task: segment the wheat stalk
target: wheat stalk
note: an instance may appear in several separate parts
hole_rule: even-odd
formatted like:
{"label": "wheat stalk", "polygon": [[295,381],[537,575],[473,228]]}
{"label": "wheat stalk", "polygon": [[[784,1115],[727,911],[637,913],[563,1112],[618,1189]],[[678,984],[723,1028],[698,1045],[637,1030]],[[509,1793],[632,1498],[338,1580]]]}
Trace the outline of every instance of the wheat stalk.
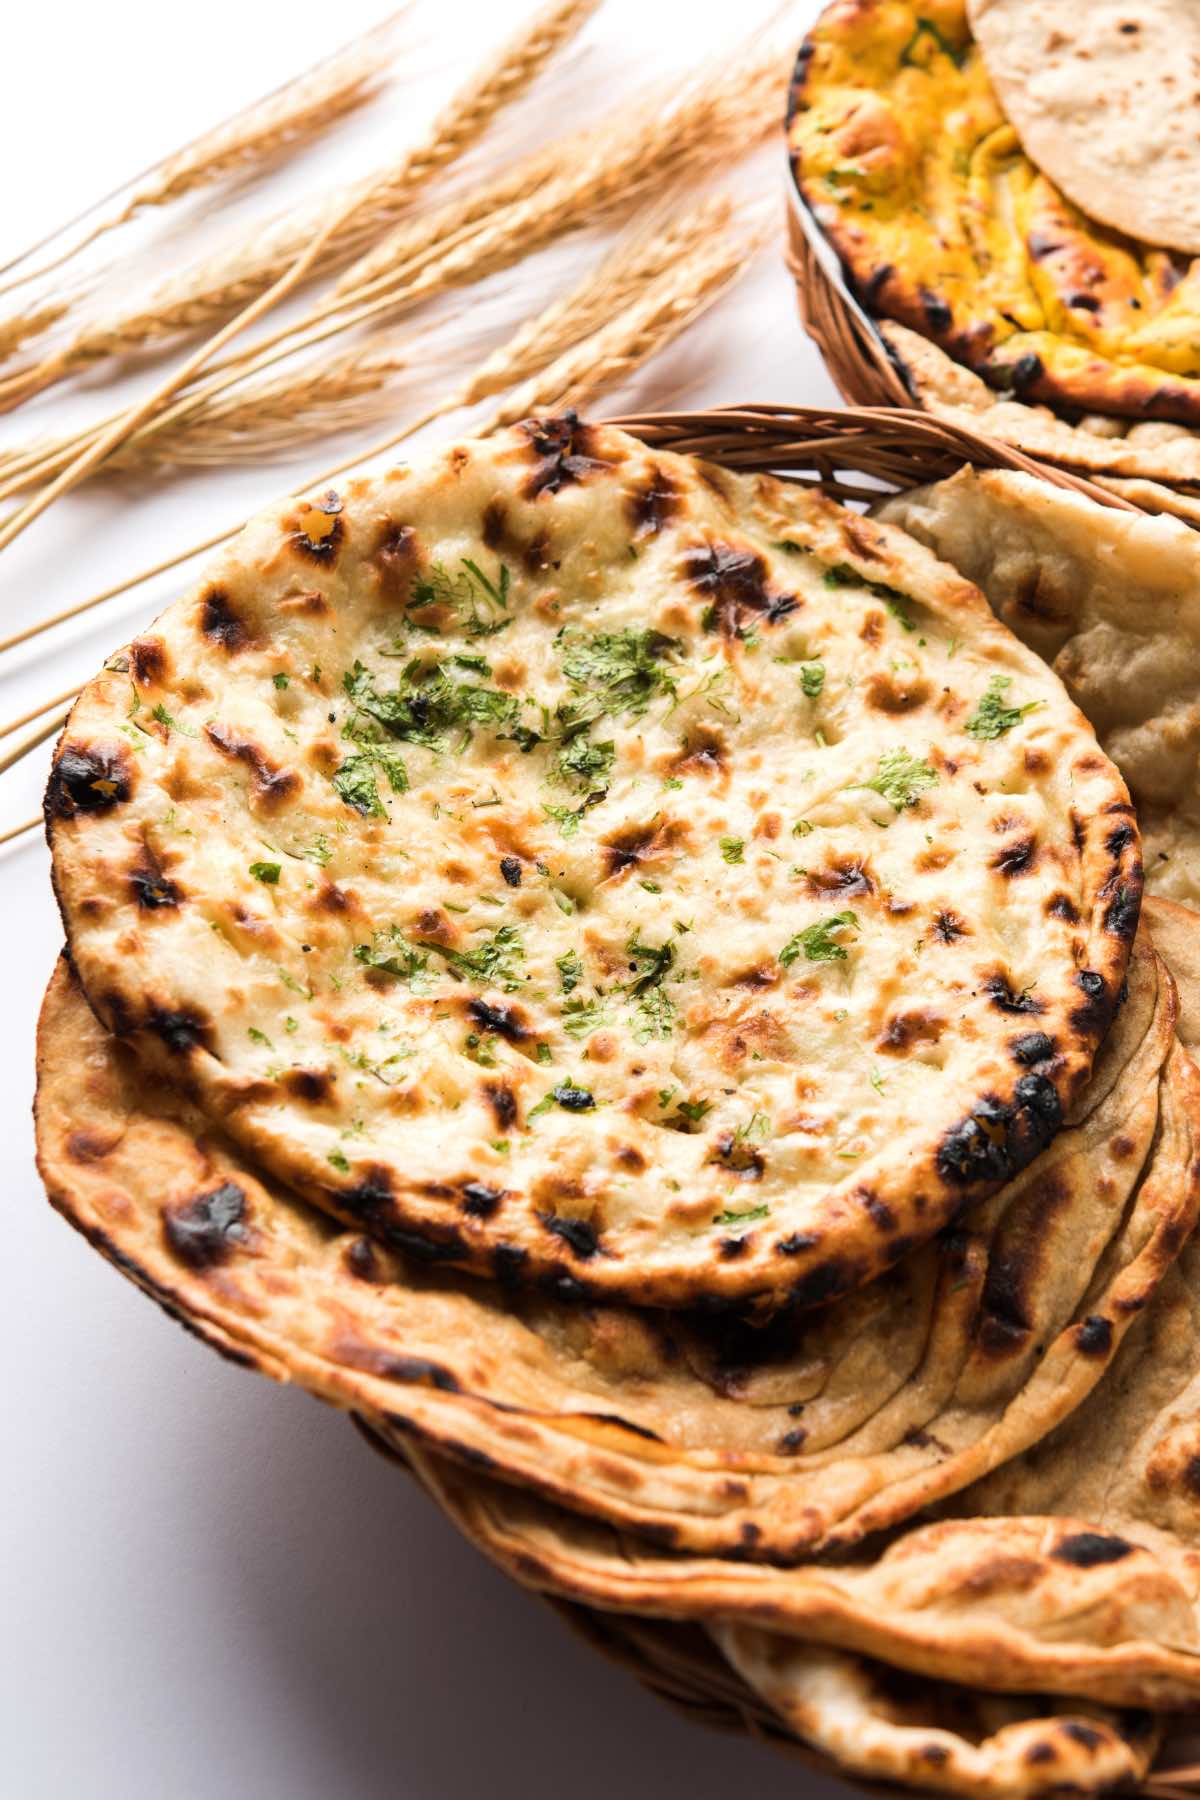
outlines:
{"label": "wheat stalk", "polygon": [[[77,237],[53,259],[23,273],[0,288],[3,294],[54,272],[103,235],[120,227],[145,208],[162,205],[249,167],[275,160],[328,129],[336,120],[366,101],[390,55],[382,40],[398,14],[360,40],[177,153],[137,180],[118,211],[97,221],[82,237]],[[17,349],[61,321],[94,280],[78,287],[72,299],[44,289],[22,309],[0,319],[0,362],[9,359]],[[68,224],[16,259],[18,264],[71,228]]]}
{"label": "wheat stalk", "polygon": [[[375,416],[388,403],[381,391],[405,361],[383,351],[379,337],[360,348],[286,374],[270,383],[237,383],[222,396],[181,398],[172,410],[147,424],[110,459],[105,468],[124,469],[158,463],[208,463],[253,453],[281,454],[319,433],[350,429]],[[438,414],[469,407],[545,365],[635,298],[646,285],[731,221],[733,202],[718,194],[681,213],[677,204],[655,206],[577,286],[525,323],[438,408]],[[37,442],[0,460],[0,498],[6,498],[58,472],[88,439],[80,434]]]}
{"label": "wheat stalk", "polygon": [[325,232],[324,248],[309,272],[317,274],[356,256],[375,235],[393,225],[424,185],[474,144],[499,112],[529,87],[560,47],[580,30],[600,0],[552,0],[481,70],[472,75],[437,118],[427,136],[398,162],[298,213],[289,214],[187,270],[153,292],[141,308],[82,328],[62,349],[0,383],[0,407],[7,409],[90,365],[212,324],[245,305],[287,269],[317,233]]}
{"label": "wheat stalk", "polygon": [[75,487],[123,442],[164,407],[226,343],[235,338],[301,282],[319,256],[327,240],[337,228],[339,220],[334,217],[295,260],[283,275],[195,352],[142,401],[130,408],[24,506],[11,513],[0,525],[0,551],[7,547],[62,495]]}
{"label": "wheat stalk", "polygon": [[742,276],[765,240],[765,228],[760,221],[748,229],[728,232],[703,244],[657,280],[619,316],[577,344],[514,391],[483,428],[487,432],[543,410],[587,405],[598,393],[625,380],[677,338]]}
{"label": "wheat stalk", "polygon": [[293,79],[187,144],[48,234],[0,268],[1,274],[30,260],[40,250],[115,200],[115,209],[103,215],[51,261],[11,279],[0,290],[5,293],[53,271],[107,233],[119,228],[144,209],[164,205],[260,164],[273,162],[321,133],[368,98],[392,54],[389,38],[406,7],[402,7],[382,22]]}
{"label": "wheat stalk", "polygon": [[132,435],[104,464],[104,473],[152,467],[225,465],[252,456],[283,456],[312,442],[313,438],[353,429],[386,413],[393,406],[390,389],[397,375],[409,367],[409,357],[387,350],[380,339],[266,381],[251,382],[220,397],[182,409],[178,417],[161,414]]}
{"label": "wheat stalk", "polygon": [[[629,330],[621,337],[618,320],[604,332],[594,333],[569,363],[565,358],[556,363],[555,381],[567,379],[580,394],[585,388],[577,363],[593,358],[598,369],[619,367],[623,376],[675,338],[696,315],[701,305],[712,304],[746,265],[762,238],[757,235],[742,238],[725,261],[723,251],[719,268],[706,275],[681,263],[674,296],[660,289],[637,303],[636,340],[631,344]],[[233,538],[246,522],[244,518],[231,527],[221,531],[29,626],[22,627],[0,641],[1,654],[175,569]],[[426,422],[420,419],[329,468],[312,474],[290,491],[294,497],[330,481],[393,448]],[[701,292],[701,301],[688,311],[685,284]],[[436,416],[445,409],[438,407],[428,417]]]}
{"label": "wheat stalk", "polygon": [[325,303],[298,321],[212,368],[210,375],[236,365],[249,373],[341,331],[498,273],[557,239],[636,204],[649,191],[745,152],[777,125],[783,96],[785,67],[777,51],[710,72],[690,83],[625,105],[599,125],[537,153],[490,188],[404,229],[393,242],[387,269],[353,292]]}

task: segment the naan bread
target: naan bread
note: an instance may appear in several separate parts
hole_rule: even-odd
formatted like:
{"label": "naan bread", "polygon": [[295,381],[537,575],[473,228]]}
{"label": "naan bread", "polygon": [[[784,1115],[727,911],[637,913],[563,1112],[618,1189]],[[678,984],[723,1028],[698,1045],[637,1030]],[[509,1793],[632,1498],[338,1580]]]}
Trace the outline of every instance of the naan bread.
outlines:
{"label": "naan bread", "polygon": [[1194,254],[1200,253],[1200,16],[1194,6],[1174,0],[1014,0],[967,0],[968,17],[991,81],[1027,155],[1087,216],[1128,236]]}
{"label": "naan bread", "polygon": [[886,502],[881,515],[905,528],[980,586],[1002,620],[1058,672],[1130,785],[1142,833],[1147,883],[1152,891],[1200,907],[1200,533],[1175,521],[1112,509],[1017,473],[963,470],[949,480]]}
{"label": "naan bread", "polygon": [[1051,1701],[985,1693],[952,1683],[913,1677],[875,1660],[743,1625],[717,1624],[711,1630],[733,1668],[804,1743],[833,1759],[840,1771],[878,1781],[897,1782],[931,1794],[963,1794],[974,1800],[1021,1800],[1025,1796],[1064,1792],[1102,1793],[1145,1778],[1162,1739],[1162,1721],[1141,1710],[1120,1714],[1083,1702],[1069,1708]]}
{"label": "naan bread", "polygon": [[[783,1571],[723,1560],[655,1553],[610,1527],[556,1507],[527,1490],[466,1473],[411,1441],[406,1451],[421,1477],[468,1536],[519,1581],[583,1604],[665,1617],[746,1622],[875,1657],[925,1675],[998,1691],[1082,1694],[1108,1705],[1196,1708],[1200,1693],[1200,1245],[1193,1237],[1132,1327],[1102,1384],[1054,1433],[956,1498],[939,1520],[896,1537],[877,1555]],[[1194,1052],[1200,1045],[1200,980],[1181,970],[1181,1040]],[[1183,930],[1182,909],[1151,899],[1146,909],[1150,925]]]}
{"label": "naan bread", "polygon": [[921,407],[955,426],[1014,445],[1026,453],[1089,476],[1139,500],[1151,512],[1172,511],[1192,524],[1200,524],[1200,433],[1185,426],[1155,420],[1131,421],[1094,413],[1072,424],[1045,407],[998,395],[982,379],[918,333],[887,319],[877,326],[912,395]]}
{"label": "naan bread", "polygon": [[1200,424],[1200,264],[1135,239],[1118,239],[1078,211],[1030,161],[993,91],[982,55],[970,36],[964,0],[836,0],[825,9],[801,51],[792,93],[788,138],[797,187],[817,226],[836,250],[864,308],[930,338],[997,388],[1073,410]]}
{"label": "naan bread", "polygon": [[83,691],[58,748],[46,800],[56,886],[78,975],[99,1016],[263,1162],[317,1204],[410,1252],[575,1298],[606,1294],[677,1307],[695,1298],[826,1303],[877,1275],[1024,1166],[1054,1135],[1108,1025],[1136,925],[1141,883],[1137,833],[1124,785],[1054,675],[995,621],[979,593],[908,538],[783,483],[726,474],[566,416],[446,448],[417,465],[263,513],[181,599]]}
{"label": "naan bread", "polygon": [[1175,1038],[1175,989],[1144,943],[1131,961],[1127,996],[1072,1121],[1032,1166],[939,1243],[918,1249],[875,1284],[820,1312],[778,1315],[769,1327],[565,1303],[414,1268],[266,1181],[172,1089],[151,1079],[102,1030],[63,967],[50,986],[39,1031],[38,1157],[53,1203],[120,1268],[216,1346],[339,1405],[372,1414],[392,1442],[415,1430],[428,1443],[674,1546],[788,1561],[897,1523],[975,1479],[1049,1430],[1100,1381],[1126,1328],[1177,1252],[1200,1200],[1165,1069]]}

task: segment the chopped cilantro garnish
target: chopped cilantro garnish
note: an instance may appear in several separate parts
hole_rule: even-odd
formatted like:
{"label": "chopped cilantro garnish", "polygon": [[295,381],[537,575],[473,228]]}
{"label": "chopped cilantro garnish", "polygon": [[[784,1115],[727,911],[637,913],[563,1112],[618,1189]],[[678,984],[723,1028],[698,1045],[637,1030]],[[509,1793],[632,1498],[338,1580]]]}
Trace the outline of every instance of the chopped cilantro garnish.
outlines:
{"label": "chopped cilantro garnish", "polygon": [[570,994],[582,979],[583,973],[583,964],[575,950],[569,950],[556,960],[556,966],[559,972],[564,994]]}
{"label": "chopped cilantro garnish", "polygon": [[639,935],[635,933],[625,946],[630,959],[630,967],[636,978],[628,985],[627,991],[636,997],[660,985],[675,962],[675,946],[668,941],[655,947],[641,943]]}
{"label": "chopped cilantro garnish", "polygon": [[960,51],[955,49],[937,23],[930,18],[918,16],[914,31],[900,53],[900,66],[923,67],[914,54],[926,38],[936,49],[949,58],[957,67],[961,67],[966,53],[966,46]]}
{"label": "chopped cilantro garnish", "polygon": [[915,805],[921,793],[938,783],[937,773],[927,762],[905,749],[896,749],[880,754],[876,775],[869,781],[853,785],[861,789],[873,791],[882,797],[898,812]]}
{"label": "chopped cilantro garnish", "polygon": [[168,732],[176,731],[185,736],[194,737],[198,735],[195,729],[173,718],[166,709],[161,701],[153,708],[151,716],[165,727]]}
{"label": "chopped cilantro garnish", "polygon": [[524,962],[525,952],[516,928],[505,924],[494,935],[468,951],[453,950],[431,941],[419,940],[420,947],[443,958],[452,974],[459,979],[469,978],[484,983],[493,983],[511,992],[518,988],[526,978],[520,973],[518,965]]}
{"label": "chopped cilantro garnish", "polygon": [[252,877],[265,885],[275,885],[279,882],[281,871],[281,864],[272,862],[258,861],[249,865],[249,872]]}
{"label": "chopped cilantro garnish", "polygon": [[607,790],[597,790],[586,795],[578,807],[574,808],[561,805],[543,804],[543,811],[547,817],[557,823],[564,838],[570,838],[578,833],[585,815],[593,807],[601,803],[606,798]]}
{"label": "chopped cilantro garnish", "polygon": [[814,828],[810,821],[806,819],[800,819],[792,826],[792,835],[798,837],[804,837],[811,834]]}
{"label": "chopped cilantro garnish", "polygon": [[605,786],[612,769],[615,757],[615,744],[611,741],[593,743],[583,736],[577,736],[568,743],[555,760],[554,771],[556,777],[579,792],[588,794]]}
{"label": "chopped cilantro garnish", "polygon": [[964,728],[968,734],[978,739],[996,739],[1008,732],[1028,714],[1037,709],[1042,703],[1037,701],[1013,708],[1005,704],[1004,697],[1011,685],[1011,678],[997,675],[992,677],[973,717],[967,721]]}
{"label": "chopped cilantro garnish", "polygon": [[298,1021],[294,1017],[290,1015],[284,1018],[285,1030],[290,1034],[295,1033],[298,1029]]}
{"label": "chopped cilantro garnish", "polygon": [[257,1027],[249,1026],[247,1034],[251,1041],[257,1045],[273,1049],[273,1045],[267,1034]]}
{"label": "chopped cilantro garnish", "polygon": [[858,920],[855,912],[847,910],[833,915],[804,929],[791,938],[779,953],[778,959],[782,966],[789,967],[802,955],[809,961],[847,960],[847,949],[836,940],[834,934],[846,930],[858,930]]}
{"label": "chopped cilantro garnish", "polygon": [[585,1037],[608,1023],[608,1013],[602,1001],[598,998],[586,999],[578,995],[564,1000],[561,1015],[562,1028],[570,1035],[577,1038]]}
{"label": "chopped cilantro garnish", "polygon": [[676,1111],[691,1124],[699,1124],[712,1109],[712,1103],[704,1099],[692,1101],[679,1101]]}
{"label": "chopped cilantro garnish", "polygon": [[377,784],[377,770],[386,774],[392,791],[399,794],[408,790],[408,777],[404,762],[398,755],[375,745],[369,745],[348,757],[332,777],[332,786],[343,802],[364,817],[387,817],[379,796]]}
{"label": "chopped cilantro garnish", "polygon": [[450,612],[453,628],[472,638],[494,635],[513,623],[508,611],[510,576],[507,566],[500,564],[498,581],[494,583],[474,561],[463,558],[456,574],[451,574],[442,563],[435,563],[426,575],[413,582],[409,598],[409,619],[421,629],[439,631],[440,625],[426,622],[412,616],[428,609],[443,608]]}
{"label": "chopped cilantro garnish", "polygon": [[885,1081],[879,1069],[876,1067],[871,1070],[870,1077],[870,1082],[873,1088],[881,1094],[885,1091]]}
{"label": "chopped cilantro garnish", "polygon": [[626,714],[632,717],[640,716],[655,697],[663,693],[674,697],[677,688],[667,665],[679,648],[679,641],[656,631],[627,628],[619,632],[570,637],[564,641],[563,670],[570,685],[591,702],[591,716]]}
{"label": "chopped cilantro garnish", "polygon": [[741,864],[744,860],[744,839],[727,836],[719,840],[723,860],[728,864]]}
{"label": "chopped cilantro garnish", "polygon": [[770,1208],[766,1203],[744,1209],[728,1209],[715,1216],[713,1223],[720,1225],[746,1224],[764,1219],[769,1216]]}
{"label": "chopped cilantro garnish", "polygon": [[289,678],[287,673],[279,672],[273,675],[273,683],[276,689],[283,690],[287,689],[289,684]]}
{"label": "chopped cilantro garnish", "polygon": [[670,790],[676,790],[683,788],[683,783],[681,779],[677,777],[666,777],[663,782],[663,788]]}
{"label": "chopped cilantro garnish", "polygon": [[336,1149],[329,1153],[327,1160],[335,1169],[342,1173],[349,1173],[350,1165],[343,1151]]}
{"label": "chopped cilantro garnish", "polygon": [[373,943],[356,945],[354,951],[355,960],[366,966],[410,983],[425,973],[428,966],[428,952],[409,943],[398,927],[392,927],[387,930],[375,933]]}
{"label": "chopped cilantro garnish", "polygon": [[548,1111],[555,1105],[571,1112],[593,1111],[597,1105],[594,1097],[588,1089],[575,1085],[569,1077],[554,1088],[529,1110],[526,1121],[530,1121]]}
{"label": "chopped cilantro garnish", "polygon": [[371,672],[359,661],[343,677],[343,687],[359,716],[346,731],[363,746],[383,734],[439,751],[447,749],[451,732],[461,732],[463,743],[469,742],[474,727],[490,728],[498,737],[514,740],[526,751],[540,741],[539,734],[520,722],[521,701],[494,688],[454,679],[439,661],[418,657],[405,664],[396,688],[380,693]]}
{"label": "chopped cilantro garnish", "polygon": [[822,693],[825,682],[825,665],[820,660],[801,664],[800,678],[803,694],[809,698],[816,698]]}
{"label": "chopped cilantro garnish", "polygon": [[542,1065],[550,1064],[553,1060],[552,1052],[549,1045],[543,1041],[537,1044],[535,1053],[537,1062]]}
{"label": "chopped cilantro garnish", "polygon": [[824,572],[823,580],[826,585],[832,587],[855,586],[862,587],[884,602],[888,610],[909,633],[917,629],[907,610],[911,602],[910,597],[887,584],[871,580],[845,562],[833,565]]}

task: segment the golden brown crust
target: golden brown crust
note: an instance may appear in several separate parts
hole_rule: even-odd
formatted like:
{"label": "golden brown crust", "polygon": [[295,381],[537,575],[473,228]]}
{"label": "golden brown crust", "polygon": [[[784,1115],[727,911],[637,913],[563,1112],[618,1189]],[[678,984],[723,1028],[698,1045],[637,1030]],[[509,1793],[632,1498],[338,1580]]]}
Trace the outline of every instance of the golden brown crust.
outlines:
{"label": "golden brown crust", "polygon": [[[463,1278],[422,1274],[364,1238],[336,1228],[261,1176],[174,1091],[148,1079],[100,1027],[62,966],[49,988],[39,1033],[38,1156],[53,1203],[103,1253],[180,1320],[234,1359],[373,1416],[387,1437],[418,1431],[424,1443],[621,1523],[659,1543],[786,1562],[896,1523],[982,1474],[1063,1419],[1104,1375],[1128,1326],[1173,1259],[1194,1214],[1200,1188],[1185,1175],[1186,1147],[1161,1141],[1160,1071],[1174,1037],[1175,992],[1144,945],[1131,963],[1129,993],[1075,1119],[1045,1154],[945,1244],[915,1252],[894,1274],[812,1319],[777,1319],[770,1329],[527,1300]],[[1036,1031],[1013,1037],[1027,1059],[1042,1050]]]}
{"label": "golden brown crust", "polygon": [[865,309],[918,332],[1013,396],[1076,410],[1200,424],[1200,366],[1196,354],[1200,266],[1094,227],[1028,162],[992,91],[982,59],[970,37],[963,0],[833,0],[802,49],[789,109],[789,139],[796,185],[817,226],[836,250]]}
{"label": "golden brown crust", "polygon": [[[309,1199],[414,1254],[576,1298],[602,1294],[675,1307],[696,1298],[825,1304],[867,1281],[1030,1162],[1083,1085],[1123,978],[1141,891],[1139,845],[1124,786],[1052,675],[995,623],[980,596],[905,538],[767,478],[721,476],[572,419],[536,421],[373,482],[265,513],[186,596],[84,691],[58,749],[46,800],[56,886],[82,985],[105,1022]],[[1017,1066],[1005,1046],[1016,1014],[1034,1016],[1054,1047],[1043,1068]],[[510,566],[491,545],[542,547]],[[947,906],[965,929],[937,937]]]}

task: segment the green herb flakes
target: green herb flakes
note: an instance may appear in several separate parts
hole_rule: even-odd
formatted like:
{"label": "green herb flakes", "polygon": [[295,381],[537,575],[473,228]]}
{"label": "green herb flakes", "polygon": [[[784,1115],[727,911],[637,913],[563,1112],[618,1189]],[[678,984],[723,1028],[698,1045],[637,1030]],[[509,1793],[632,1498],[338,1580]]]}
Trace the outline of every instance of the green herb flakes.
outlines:
{"label": "green herb flakes", "polygon": [[815,962],[847,960],[848,950],[837,940],[836,933],[858,929],[857,914],[848,910],[833,915],[804,929],[791,938],[779,953],[778,961],[787,969],[801,957]]}
{"label": "green herb flakes", "polygon": [[279,863],[263,861],[257,861],[249,865],[249,873],[252,878],[265,885],[277,885],[280,879],[281,867]]}
{"label": "green herb flakes", "polygon": [[997,739],[1017,725],[1022,719],[1041,705],[1038,701],[1015,707],[1005,704],[1005,695],[1012,684],[1011,678],[997,675],[992,677],[973,717],[966,722],[964,728],[968,734],[979,740]]}

